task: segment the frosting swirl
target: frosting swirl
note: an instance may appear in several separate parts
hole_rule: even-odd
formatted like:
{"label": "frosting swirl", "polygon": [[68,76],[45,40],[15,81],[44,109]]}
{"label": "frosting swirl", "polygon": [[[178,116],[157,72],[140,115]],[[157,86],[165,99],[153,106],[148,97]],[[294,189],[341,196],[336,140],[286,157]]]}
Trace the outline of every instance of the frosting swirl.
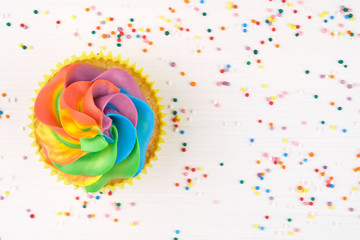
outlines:
{"label": "frosting swirl", "polygon": [[152,110],[133,77],[123,69],[115,68],[106,71],[86,63],[77,62],[63,67],[50,82],[41,89],[35,101],[34,111],[38,122],[35,132],[37,139],[41,146],[40,154],[49,165],[66,178],[76,185],[84,186],[86,191],[95,192],[101,189],[105,184],[114,179],[135,177],[140,173],[144,166],[147,147],[154,129],[154,115]]}

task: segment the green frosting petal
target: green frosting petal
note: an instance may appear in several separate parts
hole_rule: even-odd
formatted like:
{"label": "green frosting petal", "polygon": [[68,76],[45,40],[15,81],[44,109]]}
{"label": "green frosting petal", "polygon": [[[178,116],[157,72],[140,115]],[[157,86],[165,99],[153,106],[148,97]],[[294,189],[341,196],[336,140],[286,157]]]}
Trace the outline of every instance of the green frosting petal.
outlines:
{"label": "green frosting petal", "polygon": [[135,145],[132,151],[128,157],[121,162],[115,165],[107,172],[96,182],[91,185],[85,187],[86,192],[96,192],[100,190],[105,184],[114,179],[125,178],[129,178],[133,176],[136,172],[138,168],[140,161],[140,150],[139,146],[138,139],[136,139]]}
{"label": "green frosting petal", "polygon": [[114,142],[108,144],[108,147],[101,151],[89,153],[80,158],[76,161],[70,164],[66,165],[62,165],[54,163],[55,167],[64,172],[72,175],[76,175],[97,176],[102,175],[108,171],[113,167],[117,157],[117,145],[118,133],[116,127],[113,125],[111,129],[113,138],[114,138]]}
{"label": "green frosting petal", "polygon": [[82,151],[91,152],[97,152],[102,150],[108,146],[108,142],[106,141],[104,137],[98,134],[93,138],[81,138],[80,141],[81,149]]}

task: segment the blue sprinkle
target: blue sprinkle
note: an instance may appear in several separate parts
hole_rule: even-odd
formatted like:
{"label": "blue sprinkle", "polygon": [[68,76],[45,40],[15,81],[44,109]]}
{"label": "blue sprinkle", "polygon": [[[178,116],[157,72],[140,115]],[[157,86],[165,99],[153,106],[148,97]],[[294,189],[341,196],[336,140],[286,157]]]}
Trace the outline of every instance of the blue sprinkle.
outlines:
{"label": "blue sprinkle", "polygon": [[330,188],[334,188],[334,185],[332,184],[330,184]]}
{"label": "blue sprinkle", "polygon": [[232,66],[228,64],[228,65],[225,66],[228,68],[230,68]]}
{"label": "blue sprinkle", "polygon": [[266,193],[270,193],[270,189],[266,189]]}
{"label": "blue sprinkle", "polygon": [[263,180],[264,178],[265,177],[260,177],[260,180]]}
{"label": "blue sprinkle", "polygon": [[184,187],[186,188],[184,189],[188,191],[189,189],[189,187]]}
{"label": "blue sprinkle", "polygon": [[200,3],[203,4],[204,4],[204,0],[200,0]]}
{"label": "blue sprinkle", "polygon": [[342,132],[345,133],[348,131],[345,129],[343,129]]}
{"label": "blue sprinkle", "polygon": [[175,233],[178,234],[180,233],[180,230],[176,230]]}
{"label": "blue sprinkle", "polygon": [[251,137],[250,142],[254,142],[254,139],[252,138]]}
{"label": "blue sprinkle", "polygon": [[245,24],[244,22],[243,27],[245,27],[246,29],[247,25],[246,22]]}
{"label": "blue sprinkle", "polygon": [[307,160],[305,157],[304,162],[308,162],[308,158]]}
{"label": "blue sprinkle", "polygon": [[3,114],[3,111],[0,110],[0,115]]}
{"label": "blue sprinkle", "polygon": [[283,154],[285,158],[286,157],[288,156],[288,153],[285,153]]}
{"label": "blue sprinkle", "polygon": [[258,190],[261,188],[258,186],[255,187],[257,191]]}
{"label": "blue sprinkle", "polygon": [[265,228],[261,226],[260,229],[260,230],[264,231]]}
{"label": "blue sprinkle", "polygon": [[136,34],[136,38],[140,38],[140,37],[139,33],[137,36]]}
{"label": "blue sprinkle", "polygon": [[247,29],[243,29],[243,32],[246,33],[247,31]]}
{"label": "blue sprinkle", "polygon": [[181,129],[180,134],[184,134],[185,132],[186,131],[182,130]]}
{"label": "blue sprinkle", "polygon": [[100,196],[98,196],[94,197],[98,200],[100,199]]}
{"label": "blue sprinkle", "polygon": [[330,16],[330,18],[332,21],[335,17],[334,16]]}
{"label": "blue sprinkle", "polygon": [[349,19],[349,16],[347,15],[345,15],[345,19]]}

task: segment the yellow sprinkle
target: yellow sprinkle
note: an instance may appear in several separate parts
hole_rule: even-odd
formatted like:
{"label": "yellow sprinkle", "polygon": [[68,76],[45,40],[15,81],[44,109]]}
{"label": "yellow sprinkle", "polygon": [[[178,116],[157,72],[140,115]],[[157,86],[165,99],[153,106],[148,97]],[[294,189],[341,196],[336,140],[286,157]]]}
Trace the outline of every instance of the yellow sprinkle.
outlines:
{"label": "yellow sprinkle", "polygon": [[59,216],[61,215],[61,212],[59,212],[55,213]]}
{"label": "yellow sprinkle", "polygon": [[259,194],[259,192],[255,192],[255,195],[258,196]]}
{"label": "yellow sprinkle", "polygon": [[228,6],[227,9],[230,10],[232,9],[232,6]]}
{"label": "yellow sprinkle", "polygon": [[308,189],[305,189],[303,190],[305,194],[306,193],[308,192]]}
{"label": "yellow sprinkle", "polygon": [[336,126],[331,126],[331,129],[335,130],[336,128]]}
{"label": "yellow sprinkle", "polygon": [[289,232],[289,235],[293,235],[293,232]]}
{"label": "yellow sprinkle", "polygon": [[203,171],[203,167],[202,169],[201,167],[197,170],[202,171]]}
{"label": "yellow sprinkle", "polygon": [[167,19],[166,22],[168,22],[168,23],[172,21],[169,19]]}
{"label": "yellow sprinkle", "polygon": [[341,32],[340,31],[339,36],[344,36],[344,34],[345,33]]}
{"label": "yellow sprinkle", "polygon": [[291,7],[292,5],[292,3],[288,3],[288,6]]}
{"label": "yellow sprinkle", "polygon": [[5,191],[5,194],[8,195],[9,193],[9,191]]}
{"label": "yellow sprinkle", "polygon": [[284,139],[283,142],[286,143],[288,142],[288,139]]}
{"label": "yellow sprinkle", "polygon": [[193,183],[191,181],[188,185],[190,186],[188,187],[192,187],[193,185]]}
{"label": "yellow sprinkle", "polygon": [[310,215],[309,218],[312,219],[314,218],[314,215]]}
{"label": "yellow sprinkle", "polygon": [[135,226],[135,222],[132,222],[131,225],[134,226]]}
{"label": "yellow sprinkle", "polygon": [[142,32],[143,30],[143,28],[141,28],[138,30]]}
{"label": "yellow sprinkle", "polygon": [[288,25],[291,27],[295,26],[291,23]]}
{"label": "yellow sprinkle", "polygon": [[23,47],[23,43],[22,45],[21,43],[17,46],[22,47]]}
{"label": "yellow sprinkle", "polygon": [[354,21],[356,19],[353,17],[349,19],[352,21]]}
{"label": "yellow sprinkle", "polygon": [[333,206],[329,206],[329,209],[334,209],[334,207]]}
{"label": "yellow sprinkle", "polygon": [[276,100],[276,97],[274,96],[271,97],[272,100]]}
{"label": "yellow sprinkle", "polygon": [[182,122],[182,119],[180,118],[177,120],[180,122]]}
{"label": "yellow sprinkle", "polygon": [[263,84],[262,86],[263,88],[267,88],[269,86],[267,84]]}
{"label": "yellow sprinkle", "polygon": [[105,46],[101,46],[101,48],[103,51],[106,47]]}
{"label": "yellow sprinkle", "polygon": [[325,10],[324,15],[327,15],[329,13],[326,11]]}
{"label": "yellow sprinkle", "polygon": [[241,88],[241,92],[242,90],[243,92],[247,90],[245,88]]}
{"label": "yellow sprinkle", "polygon": [[304,192],[302,190],[298,190],[298,193],[301,194]]}
{"label": "yellow sprinkle", "polygon": [[353,187],[353,191],[357,191],[357,188],[355,187]]}
{"label": "yellow sprinkle", "polygon": [[159,16],[159,19],[163,19],[164,17],[163,16]]}
{"label": "yellow sprinkle", "polygon": [[72,19],[76,19],[76,16],[74,15],[71,16]]}
{"label": "yellow sprinkle", "polygon": [[263,65],[260,65],[259,68],[262,69],[263,69]]}
{"label": "yellow sprinkle", "polygon": [[228,2],[228,5],[233,5],[233,2]]}
{"label": "yellow sprinkle", "polygon": [[110,20],[109,16],[107,19],[106,17],[106,21],[110,21]]}
{"label": "yellow sprinkle", "polygon": [[179,25],[177,24],[174,26],[177,30],[179,27]]}
{"label": "yellow sprinkle", "polygon": [[44,15],[45,13],[46,15],[50,12],[48,11],[44,11]]}
{"label": "yellow sprinkle", "polygon": [[199,39],[200,39],[200,36],[197,36],[194,38]]}
{"label": "yellow sprinkle", "polygon": [[319,17],[322,18],[325,16],[323,14],[319,14]]}
{"label": "yellow sprinkle", "polygon": [[29,49],[33,49],[33,46],[29,46]]}

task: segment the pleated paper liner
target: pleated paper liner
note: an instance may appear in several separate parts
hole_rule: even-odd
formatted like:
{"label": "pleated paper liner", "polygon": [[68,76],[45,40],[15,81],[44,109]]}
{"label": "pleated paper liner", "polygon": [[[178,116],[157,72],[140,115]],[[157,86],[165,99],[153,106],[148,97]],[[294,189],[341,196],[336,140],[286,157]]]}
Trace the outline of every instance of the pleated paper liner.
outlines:
{"label": "pleated paper liner", "polygon": [[[43,86],[53,79],[54,76],[58,73],[60,69],[69,64],[80,62],[85,62],[106,70],[113,68],[121,68],[127,71],[136,81],[142,92],[148,101],[148,102],[154,113],[155,121],[155,125],[153,134],[147,149],[144,168],[138,176],[134,178],[116,179],[112,180],[105,185],[100,191],[104,192],[107,190],[114,191],[116,187],[123,189],[126,184],[132,185],[134,179],[140,180],[142,174],[146,174],[148,169],[153,166],[151,162],[157,160],[156,152],[160,150],[159,144],[164,142],[162,136],[167,133],[162,129],[166,124],[162,119],[167,115],[161,112],[164,107],[165,106],[158,103],[163,99],[156,96],[158,89],[153,89],[154,81],[148,81],[149,75],[142,75],[143,69],[135,69],[136,63],[129,65],[129,59],[122,60],[120,55],[113,57],[111,52],[105,55],[101,52],[98,55],[92,52],[88,55],[84,52],[80,57],[72,56],[71,59],[67,59],[62,63],[57,63],[57,69],[51,71],[51,75],[44,75],[44,81],[40,82],[39,81],[40,89],[35,91],[37,95]],[[40,161],[45,163],[44,168],[46,169],[50,168],[51,170],[50,175],[57,175],[57,182],[63,181],[65,185],[73,184],[76,190],[80,187],[58,173],[58,171],[45,162],[40,153],[42,147],[37,140],[35,134],[35,129],[38,125],[38,121],[35,116],[33,105],[30,109],[33,113],[28,117],[33,121],[28,125],[32,130],[29,136],[35,139],[33,140],[32,146],[37,147],[36,153],[40,155]],[[35,103],[36,97],[31,100]]]}

